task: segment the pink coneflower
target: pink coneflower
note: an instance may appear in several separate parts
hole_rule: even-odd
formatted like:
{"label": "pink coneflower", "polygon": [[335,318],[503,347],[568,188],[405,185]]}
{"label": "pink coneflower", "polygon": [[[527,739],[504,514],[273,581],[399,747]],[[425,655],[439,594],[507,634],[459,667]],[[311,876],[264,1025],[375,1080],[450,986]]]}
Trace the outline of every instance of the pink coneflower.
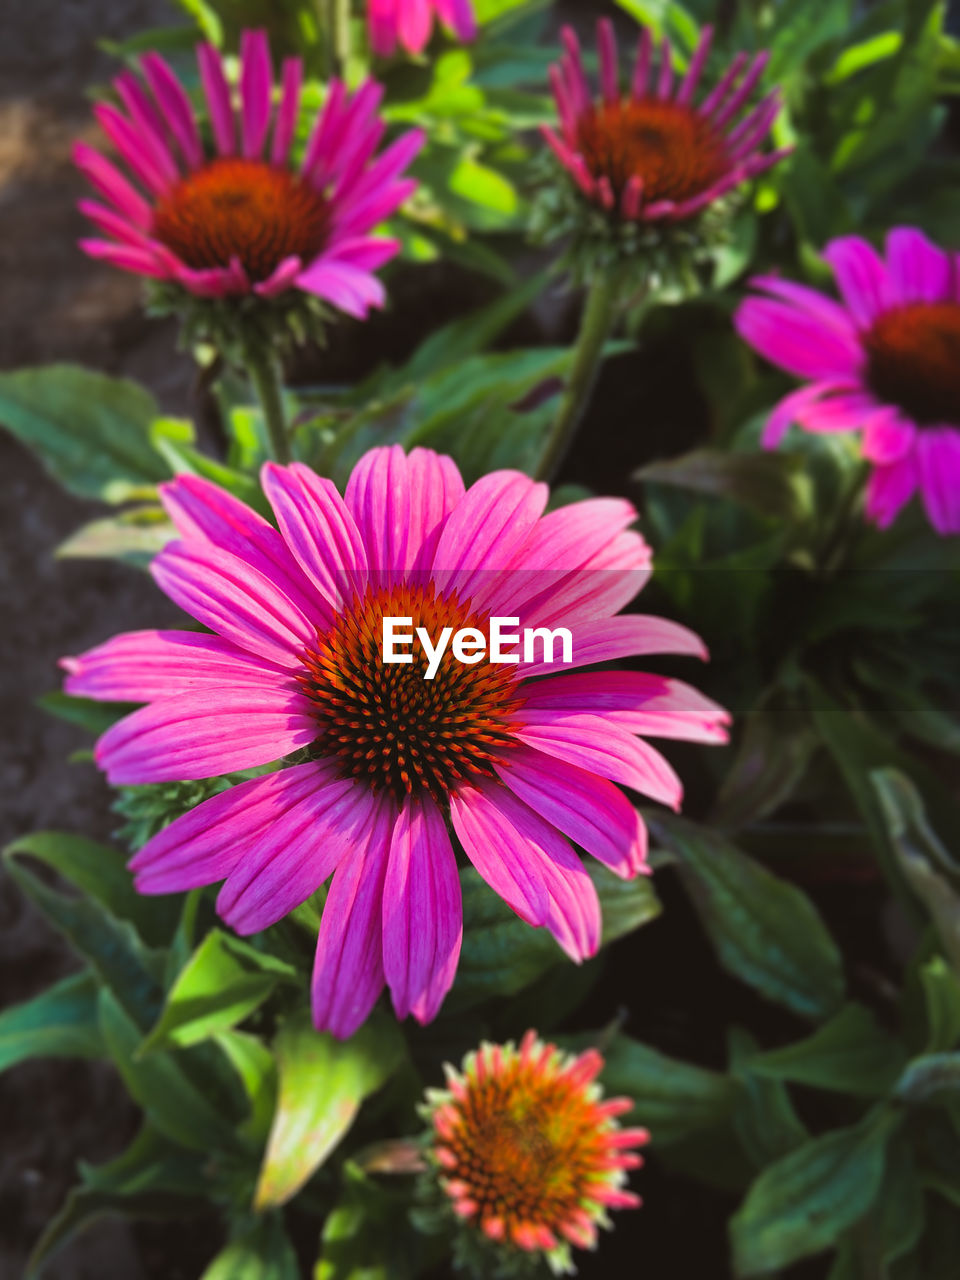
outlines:
{"label": "pink coneflower", "polygon": [[471,41],[476,33],[476,23],[471,0],[367,0],[369,37],[373,52],[379,56],[391,56],[399,45],[408,52],[418,54],[425,48],[431,37],[435,18],[463,41]]}
{"label": "pink coneflower", "polygon": [[97,743],[96,759],[116,786],[204,778],[267,764],[300,750],[308,758],[208,799],[152,839],[131,862],[141,892],[165,893],[226,880],[216,904],[223,919],[244,935],[279,921],[334,874],[322,919],[312,988],[316,1025],[346,1037],[365,1019],[386,981],[399,1017],[433,1018],[455,974],[461,938],[460,885],[446,818],[481,876],[531,925],[547,927],[575,961],[595,952],[601,932],[597,893],[568,837],[624,878],[646,870],[644,825],[615,782],[676,807],[682,786],[669,764],[637,734],[723,742],[724,711],[680,681],[633,672],[568,672],[538,650],[520,664],[458,661],[449,646],[431,680],[419,647],[407,665],[382,661],[383,618],[409,618],[437,640],[443,627],[489,629],[490,616],[520,617],[522,627],[576,628],[572,667],[657,651],[705,655],[699,639],[678,624],[645,616],[613,617],[650,575],[650,548],[628,527],[637,514],[625,500],[589,500],[543,515],[548,488],[513,470],[488,474],[467,490],[450,458],[396,447],[371,450],[355,467],[344,496],[302,464],[265,466],[261,476],[280,531],[211,482],[185,475],[161,487],[163,502],[181,536],[153,561],[153,577],[171,598],[215,634],[141,632],[119,636],[78,658],[65,659],[69,694],[150,703],[114,725]]}
{"label": "pink coneflower", "polygon": [[779,90],[773,89],[745,118],[737,119],[766,66],[770,54],[738,54],[714,90],[696,106],[692,101],[711,47],[712,28],[706,26],[684,77],[675,85],[670,42],[665,38],[661,44],[658,70],[654,71],[651,29],[643,27],[629,91],[621,89],[614,27],[607,18],[597,22],[601,97],[594,99],[585,75],[578,38],[569,26],[562,31],[567,54],[549,71],[560,120],[560,136],[544,126],[543,134],[588,201],[630,222],[677,222],[693,216],[738,185],[774,165],[787,151],[763,152],[759,150],[780,108]]}
{"label": "pink coneflower", "polygon": [[649,1141],[646,1129],[621,1129],[616,1117],[634,1108],[626,1098],[604,1099],[595,1079],[604,1066],[603,1057],[592,1048],[578,1056],[563,1054],[554,1045],[541,1042],[531,1030],[519,1046],[485,1044],[464,1059],[461,1073],[447,1067],[447,1089],[430,1091],[428,1152],[441,1190],[451,1203],[454,1213],[486,1240],[505,1247],[545,1254],[554,1271],[570,1271],[570,1245],[590,1249],[596,1247],[598,1225],[605,1224],[608,1209],[639,1207],[640,1198],[623,1188],[627,1171],[641,1166],[642,1158],[631,1150]]}
{"label": "pink coneflower", "polygon": [[734,321],[741,336],[769,360],[810,383],[785,397],[770,418],[763,437],[766,447],[776,447],[794,421],[809,432],[862,431],[862,455],[874,466],[867,487],[866,514],[883,529],[919,489],[933,527],[941,534],[960,534],[960,268],[956,257],[936,247],[916,228],[896,228],[887,234],[885,262],[866,240],[851,236],[830,241],[823,253],[834,272],[843,303],[838,303],[815,290],[771,276],[754,278],[752,284],[773,297],[750,297],[739,308]]}
{"label": "pink coneflower", "polygon": [[278,109],[273,112],[273,80],[268,42],[263,31],[245,31],[242,38],[238,113],[218,50],[206,43],[196,51],[212,130],[213,150],[204,143],[190,99],[167,63],[155,52],[140,59],[145,86],[133,73],[123,73],[113,82],[124,109],[104,102],[95,108],[96,116],[137,185],[94,149],[79,142],[73,151],[76,164],[108,203],[81,200],[79,208],[108,238],[80,241],[85,252],[140,275],[176,283],[197,296],[220,297],[253,293],[267,298],[295,288],[316,295],[355,316],[383,303],[383,287],[372,273],[399,250],[399,242],[371,235],[371,230],[410,196],[416,184],[401,175],[422,144],[422,133],[411,130],[375,159],[385,126],[376,114],[383,89],[369,80],[351,94],[339,80],[331,81],[324,107],[315,122],[298,171],[291,166],[291,149],[299,113],[302,67],[299,57],[284,60]]}

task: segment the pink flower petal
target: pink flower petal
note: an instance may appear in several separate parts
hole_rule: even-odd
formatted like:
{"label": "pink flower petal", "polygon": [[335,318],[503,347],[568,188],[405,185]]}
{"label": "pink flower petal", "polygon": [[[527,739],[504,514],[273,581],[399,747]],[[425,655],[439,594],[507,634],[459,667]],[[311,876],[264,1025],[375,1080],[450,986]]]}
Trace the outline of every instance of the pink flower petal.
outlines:
{"label": "pink flower petal", "polygon": [[498,775],[516,796],[548,822],[619,875],[628,879],[646,869],[647,838],[645,828],[637,812],[619,789],[608,781],[583,769],[530,749],[512,751],[497,768]]}
{"label": "pink flower petal", "polygon": [[[647,743],[614,724],[610,716],[584,714],[528,713],[516,736],[531,747],[621,784],[677,810],[681,805],[683,791],[680,779],[662,755]],[[543,723],[532,723],[534,714]]]}
{"label": "pink flower petal", "polygon": [[457,865],[443,815],[429,796],[416,801],[407,800],[394,827],[383,893],[383,936],[384,970],[397,1017],[403,1019],[411,1012],[420,1023],[432,1021],[455,977],[462,937],[461,891]]}
{"label": "pink flower petal", "polygon": [[95,747],[95,759],[113,785],[139,785],[156,782],[202,779],[268,764],[314,741],[318,735],[317,722],[308,699],[279,688],[273,690],[241,684],[235,687],[201,688],[159,700],[123,718],[103,734]]}
{"label": "pink flower petal", "polygon": [[860,237],[849,236],[835,239],[826,246],[822,255],[832,268],[842,297],[856,324],[862,328],[868,328],[889,303],[889,290],[886,266],[871,245]]}
{"label": "pink flower petal", "polygon": [[232,156],[236,150],[234,113],[231,102],[230,91],[219,52],[211,43],[198,45],[197,58],[212,125],[217,152],[221,156]]}
{"label": "pink flower petal", "polygon": [[483,784],[451,796],[451,820],[463,847],[478,872],[521,918],[533,924],[545,924],[569,957],[577,962],[596,953],[600,938],[600,910],[595,888],[580,860],[560,833],[499,783]]}
{"label": "pink flower petal", "polygon": [[384,985],[382,930],[383,890],[392,833],[398,815],[392,800],[380,799],[374,807],[369,828],[339,866],[333,878],[322,915],[312,981],[312,1005],[314,1026],[344,1040],[366,1020]]}
{"label": "pink flower petal", "polygon": [[285,669],[300,669],[299,654],[315,640],[316,628],[282,591],[271,578],[240,558],[218,549],[211,544],[174,544],[167,546],[153,561],[150,571],[161,589],[183,609],[212,630],[243,649],[263,657]]}
{"label": "pink flower petal", "polygon": [[175,74],[167,63],[158,53],[146,53],[141,60],[141,66],[163,116],[170,128],[179,145],[184,158],[191,168],[199,167],[203,161],[203,152],[190,100]]}
{"label": "pink flower petal", "polygon": [[244,30],[241,39],[241,67],[240,84],[242,115],[242,135],[243,155],[248,158],[259,159],[262,154],[270,122],[272,85],[272,71],[269,45],[265,31],[259,30]]}
{"label": "pink flower petal", "polygon": [[862,455],[869,461],[881,466],[887,466],[905,457],[914,448],[918,429],[910,422],[900,417],[897,410],[891,408],[879,411],[866,425],[861,444]]}
{"label": "pink flower petal", "polygon": [[621,615],[582,624],[573,630],[572,663],[562,664],[560,650],[556,649],[554,662],[548,663],[539,657],[529,665],[521,660],[519,671],[523,676],[552,672],[630,657],[659,653],[673,653],[691,655],[704,659],[708,657],[706,647],[696,634],[677,622],[648,615]]}
{"label": "pink flower petal", "polygon": [[683,81],[676,96],[677,104],[686,104],[691,101],[710,52],[714,30],[713,26],[707,25],[702,28],[696,49],[692,57]]}
{"label": "pink flower petal", "polygon": [[125,217],[134,225],[145,232],[151,227],[152,213],[148,203],[105,157],[88,145],[79,142],[71,149],[74,163],[92,185]]}
{"label": "pink flower petal", "polygon": [[296,806],[323,786],[325,774],[320,765],[308,763],[243,782],[205,801],[177,819],[149,841],[132,859],[128,865],[135,874],[137,891],[147,894],[181,892],[224,880],[272,830],[290,807]]}
{"label": "pink flower petal", "polygon": [[298,287],[325,299],[347,314],[359,319],[365,319],[370,309],[382,307],[385,301],[385,292],[381,283],[373,276],[346,263],[340,262],[327,256],[319,258],[305,268],[295,280]]}
{"label": "pink flower petal", "polygon": [[297,462],[286,468],[268,462],[261,471],[261,480],[287,545],[303,572],[334,610],[342,608],[345,593],[348,597],[366,583],[368,565],[366,547],[351,513],[330,479],[320,478],[308,468]]}
{"label": "pink flower petal", "polygon": [[352,779],[339,778],[335,761],[317,762],[314,775],[306,775],[295,799],[288,786],[282,795],[288,807],[264,830],[256,844],[247,849],[244,857],[230,872],[217,898],[217,913],[241,935],[259,932],[285,917],[319,888],[345,859],[371,824],[376,801],[370,789]]}
{"label": "pink flower petal", "polygon": [[159,487],[161,502],[180,534],[187,543],[199,541],[239,557],[273,581],[307,618],[328,624],[331,616],[328,609],[314,591],[280,533],[260,515],[221,487],[199,476],[181,475]]}
{"label": "pink flower petal", "polygon": [[916,451],[920,489],[930,522],[938,533],[945,536],[960,534],[960,429],[950,426],[921,428],[917,434]]}
{"label": "pink flower petal", "polygon": [[872,473],[867,485],[865,511],[869,519],[882,529],[889,527],[902,509],[917,491],[919,480],[916,454],[912,452],[901,460],[888,466],[877,466]]}
{"label": "pink flower petal", "polygon": [[242,685],[289,693],[296,692],[297,687],[287,672],[238,648],[221,637],[191,632],[149,630],[121,634],[79,656],[62,658],[60,665],[70,673],[64,683],[65,692],[71,695],[109,701],[146,702],[206,688],[212,691]]}
{"label": "pink flower petal", "polygon": [[271,147],[271,163],[275,166],[283,166],[287,164],[297,122],[303,74],[303,61],[298,56],[284,59],[282,71],[282,96],[276,119]]}
{"label": "pink flower petal", "polygon": [[925,235],[917,229],[904,227],[889,231],[886,241],[886,248],[890,297],[893,303],[953,301],[955,286],[955,273],[951,257],[929,241]]}
{"label": "pink flower petal", "polygon": [[862,363],[862,349],[854,336],[844,337],[821,320],[784,303],[757,298],[747,298],[735,312],[734,323],[740,336],[773,363],[798,376],[817,379],[834,380],[855,377]]}

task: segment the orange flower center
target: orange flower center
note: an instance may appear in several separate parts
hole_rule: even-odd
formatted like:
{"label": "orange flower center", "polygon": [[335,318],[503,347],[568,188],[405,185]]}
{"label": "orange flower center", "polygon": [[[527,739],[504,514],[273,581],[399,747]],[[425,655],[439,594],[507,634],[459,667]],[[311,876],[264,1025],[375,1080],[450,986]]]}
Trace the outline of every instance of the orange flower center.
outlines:
{"label": "orange flower center", "polygon": [[608,1137],[595,1107],[582,1085],[515,1058],[498,1073],[469,1081],[466,1097],[452,1105],[458,1117],[441,1141],[452,1157],[445,1160],[444,1178],[454,1181],[464,1198],[475,1204],[477,1221],[502,1223],[504,1237],[514,1239],[530,1226],[560,1235],[566,1225],[577,1218],[603,1167]]}
{"label": "orange flower center", "polygon": [[229,266],[232,259],[238,257],[252,282],[264,281],[287,256],[298,255],[305,264],[322,250],[327,234],[327,206],[323,197],[295,174],[257,160],[220,157],[180,180],[155,208],[152,232],[190,268],[203,269]]}
{"label": "orange flower center", "polygon": [[458,661],[449,642],[432,679],[425,678],[429,660],[420,641],[396,645],[396,652],[413,657],[407,664],[384,661],[383,618],[411,618],[411,624],[395,624],[396,635],[415,635],[415,628],[423,627],[435,648],[444,628],[475,628],[484,635],[489,652],[489,624],[453,594],[437,599],[433,586],[403,585],[372,592],[343,611],[328,634],[319,636],[316,649],[305,655],[301,686],[314,705],[322,730],[314,748],[320,755],[339,757],[345,775],[364,779],[376,790],[389,790],[401,804],[406,795],[427,792],[441,802],[454,787],[494,774],[492,762],[515,742],[511,730],[513,714],[523,701],[517,691],[516,666],[490,663],[486,656],[474,664]]}
{"label": "orange flower center", "polygon": [[925,303],[915,302],[894,308],[879,316],[863,337],[867,358],[866,381],[877,397],[900,408],[918,425],[960,424],[960,304],[952,302]]}
{"label": "orange flower center", "polygon": [[594,105],[579,121],[576,143],[593,177],[606,176],[618,200],[631,177],[638,176],[643,180],[643,204],[666,200],[678,203],[702,193],[728,171],[730,165],[721,135],[699,113],[687,105],[648,97]]}

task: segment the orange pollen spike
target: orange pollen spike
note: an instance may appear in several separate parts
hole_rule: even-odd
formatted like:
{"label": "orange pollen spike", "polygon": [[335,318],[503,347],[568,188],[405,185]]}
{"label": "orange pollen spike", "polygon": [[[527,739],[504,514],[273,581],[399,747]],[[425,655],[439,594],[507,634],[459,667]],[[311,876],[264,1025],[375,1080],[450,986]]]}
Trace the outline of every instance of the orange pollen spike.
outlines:
{"label": "orange pollen spike", "polygon": [[731,169],[724,140],[705,117],[691,107],[671,100],[626,98],[616,102],[595,104],[581,117],[577,129],[577,146],[594,178],[607,177],[618,201],[632,176],[641,178],[644,204],[667,200],[678,203],[704,192]]}
{"label": "orange pollen spike", "polygon": [[304,266],[321,252],[328,235],[328,206],[323,196],[294,173],[254,159],[220,158],[185,176],[159,201],[154,212],[152,234],[192,269],[226,267],[237,257],[253,282],[265,281],[285,258],[299,256]]}
{"label": "orange pollen spike", "polygon": [[447,646],[433,679],[424,679],[428,663],[422,647],[417,640],[403,650],[414,658],[410,663],[385,663],[382,651],[384,617],[412,618],[412,625],[401,628],[408,635],[423,626],[435,644],[443,628],[474,627],[489,638],[489,622],[452,594],[438,598],[432,585],[400,585],[371,592],[347,605],[328,633],[318,635],[315,648],[304,654],[300,686],[315,708],[320,732],[312,749],[316,755],[340,759],[343,775],[365,780],[375,791],[389,791],[400,804],[409,795],[428,793],[441,804],[455,787],[472,784],[494,775],[494,762],[516,745],[514,729],[522,702],[515,667],[483,660],[471,666],[456,660]]}

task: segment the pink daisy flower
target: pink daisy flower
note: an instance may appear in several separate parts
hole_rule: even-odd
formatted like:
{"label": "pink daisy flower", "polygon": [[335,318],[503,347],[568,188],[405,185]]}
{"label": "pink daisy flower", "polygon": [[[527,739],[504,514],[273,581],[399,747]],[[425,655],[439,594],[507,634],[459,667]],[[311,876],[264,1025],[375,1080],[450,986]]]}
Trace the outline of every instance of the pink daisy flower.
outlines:
{"label": "pink daisy flower", "polygon": [[865,240],[852,236],[830,241],[823,254],[834,271],[842,302],[835,302],[818,291],[772,276],[755,278],[751,283],[770,297],[751,297],[741,304],[734,321],[741,336],[771,362],[809,382],[780,401],[768,422],[762,440],[767,447],[776,447],[794,421],[809,432],[862,431],[862,454],[873,466],[866,495],[866,515],[884,529],[918,490],[931,523],[940,534],[960,534],[960,265],[956,256],[937,248],[916,228],[895,228],[888,233],[885,260]]}
{"label": "pink daisy flower", "polygon": [[476,34],[476,23],[471,0],[367,0],[368,28],[371,47],[375,55],[383,57],[391,56],[399,45],[409,53],[420,54],[429,42],[435,18],[463,41],[471,41]]}
{"label": "pink daisy flower", "polygon": [[625,1188],[627,1172],[642,1166],[643,1158],[632,1150],[650,1141],[644,1128],[621,1128],[617,1118],[634,1108],[627,1098],[604,1099],[596,1080],[605,1062],[594,1048],[577,1055],[565,1054],[529,1030],[519,1045],[484,1044],[466,1057],[459,1072],[447,1066],[447,1090],[428,1090],[428,1153],[440,1190],[463,1225],[483,1240],[545,1257],[554,1273],[573,1271],[570,1245],[595,1250],[598,1226],[609,1225],[607,1210],[640,1207],[640,1197]]}
{"label": "pink daisy flower", "polygon": [[561,31],[567,54],[549,70],[560,122],[560,134],[544,126],[544,137],[589,202],[628,220],[676,222],[693,216],[738,185],[776,164],[789,150],[765,153],[759,150],[780,108],[780,92],[775,88],[745,117],[737,119],[769,60],[768,52],[759,53],[752,62],[745,53],[738,54],[714,90],[697,105],[692,102],[711,47],[712,28],[705,26],[684,78],[675,84],[670,43],[665,38],[660,46],[659,67],[655,73],[651,30],[644,26],[628,92],[621,90],[614,24],[602,18],[597,25],[601,97],[595,100],[585,75],[578,38],[570,26]]}
{"label": "pink daisy flower", "polygon": [[284,60],[278,108],[273,112],[273,76],[268,42],[263,31],[245,31],[242,38],[238,113],[219,52],[210,44],[199,45],[197,55],[212,131],[213,151],[204,144],[190,99],[166,61],[154,52],[140,59],[144,82],[126,71],[113,82],[124,109],[106,102],[95,107],[95,115],[129,171],[133,183],[98,151],[78,142],[73,160],[107,203],[84,199],[78,207],[107,238],[79,241],[84,252],[140,275],[175,282],[199,297],[221,297],[254,293],[267,298],[295,288],[314,294],[356,317],[383,303],[385,291],[372,273],[398,251],[400,242],[371,235],[372,230],[414,191],[416,183],[401,176],[423,142],[421,131],[410,131],[374,158],[385,127],[376,114],[383,88],[369,80],[351,94],[339,80],[331,80],[326,102],[313,127],[299,171],[291,166],[291,149],[298,118],[303,67],[299,57]]}
{"label": "pink daisy flower", "polygon": [[116,786],[204,778],[267,764],[300,750],[308,759],[234,787],[204,802],[154,837],[130,862],[140,892],[165,894],[225,880],[216,904],[221,917],[240,934],[256,933],[281,919],[333,875],[319,934],[312,998],[316,1025],[346,1037],[363,1022],[386,982],[398,1017],[433,1018],[455,975],[461,939],[460,884],[447,819],[480,874],[527,923],[546,927],[575,961],[595,953],[601,936],[598,896],[569,839],[625,878],[646,870],[646,832],[616,782],[676,808],[682,784],[664,758],[636,734],[724,742],[725,711],[682,682],[635,672],[572,671],[538,652],[520,663],[460,662],[448,648],[431,680],[419,648],[408,665],[381,661],[383,617],[409,618],[436,639],[443,627],[488,630],[490,616],[519,617],[522,627],[574,627],[573,667],[654,651],[705,655],[699,638],[675,623],[645,616],[611,616],[631,599],[650,573],[650,548],[629,527],[637,513],[625,500],[589,500],[543,515],[548,488],[513,470],[488,474],[466,491],[453,461],[426,450],[372,450],[357,463],[343,496],[304,465],[265,465],[261,477],[279,529],[212,483],[185,475],[161,487],[163,502],[181,537],[153,561],[153,576],[164,592],[214,634],[168,631],[125,634],[65,663],[69,694],[149,704],[118,722],[97,742],[96,759]]}

